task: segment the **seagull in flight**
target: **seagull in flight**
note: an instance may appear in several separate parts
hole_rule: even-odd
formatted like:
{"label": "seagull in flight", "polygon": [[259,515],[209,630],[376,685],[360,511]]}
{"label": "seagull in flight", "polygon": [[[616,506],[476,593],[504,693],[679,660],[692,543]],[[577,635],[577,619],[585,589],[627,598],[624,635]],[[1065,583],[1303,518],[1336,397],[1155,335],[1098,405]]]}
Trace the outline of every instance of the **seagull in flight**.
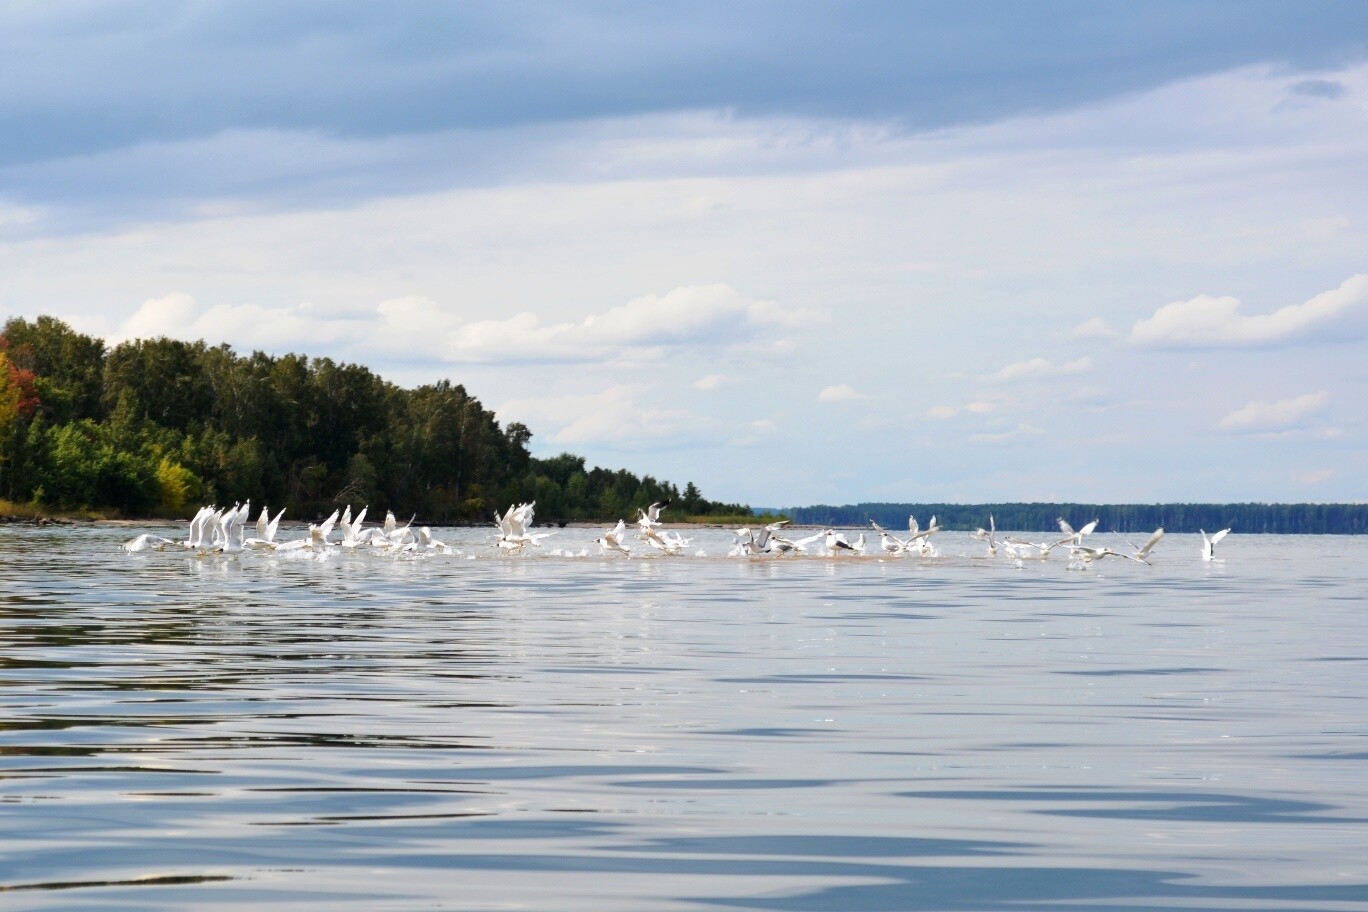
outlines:
{"label": "seagull in flight", "polygon": [[777,553],[781,555],[794,553],[807,554],[807,547],[825,538],[825,530],[803,538],[795,540],[779,535],[778,532],[788,521],[781,521],[766,526],[766,532],[768,536],[766,551],[770,553]]}
{"label": "seagull in flight", "polygon": [[184,547],[197,550],[208,547],[207,535],[209,519],[216,514],[216,508],[213,504],[201,508],[191,521],[187,540],[182,543]]}
{"label": "seagull in flight", "polygon": [[616,551],[630,556],[631,550],[629,546],[625,544],[626,532],[625,520],[620,519],[615,527],[604,532],[601,537],[594,541],[601,546],[602,551]]}
{"label": "seagull in flight", "polygon": [[168,546],[176,544],[173,540],[152,534],[140,534],[139,536],[121,546],[125,551],[134,552],[152,549],[157,550],[162,550]]}
{"label": "seagull in flight", "polygon": [[927,539],[942,528],[938,523],[936,515],[933,515],[925,530],[920,529],[919,524],[914,515],[910,515],[908,524],[909,534],[908,543],[920,540]]}
{"label": "seagull in flight", "polygon": [[[880,539],[880,547],[887,554],[894,555],[908,552],[911,540],[905,541],[890,534],[874,520],[870,520],[871,527],[878,532]],[[914,519],[910,522],[915,523]]]}
{"label": "seagull in flight", "polygon": [[1127,541],[1127,544],[1135,551],[1134,555],[1125,555],[1133,559],[1148,564],[1148,557],[1151,551],[1163,537],[1165,533],[1164,529],[1160,527],[1147,539],[1143,545],[1138,547],[1131,542]]}
{"label": "seagull in flight", "polygon": [[1096,519],[1092,521],[1075,531],[1067,521],[1061,517],[1058,521],[1060,530],[1064,533],[1065,537],[1057,542],[1054,546],[1065,545],[1081,545],[1083,538],[1092,533],[1100,522]]}
{"label": "seagull in flight", "polygon": [[268,508],[264,505],[255,525],[257,535],[243,540],[243,547],[254,550],[273,550],[276,546],[274,539],[281,519],[285,511],[284,507],[271,519]]}
{"label": "seagull in flight", "polygon": [[[1030,542],[1022,539],[1009,537],[1006,541],[1020,549],[1028,549],[1033,548],[1038,550],[1038,558],[1043,560],[1048,558],[1052,548],[1057,546],[1057,543],[1039,542]],[[1019,554],[1023,557],[1028,556],[1019,549]]]}
{"label": "seagull in flight", "polygon": [[668,554],[679,554],[691,543],[692,539],[683,537],[680,533],[674,530],[667,530],[660,535],[662,550]]}
{"label": "seagull in flight", "polygon": [[1080,561],[1085,565],[1089,565],[1108,556],[1129,557],[1108,547],[1094,548],[1081,545],[1073,545],[1070,550],[1071,556]]}
{"label": "seagull in flight", "polygon": [[1209,538],[1204,530],[1199,530],[1202,536],[1203,541],[1202,550],[1202,561],[1214,561],[1214,546],[1219,542],[1231,531],[1229,527],[1220,531],[1213,533]]}
{"label": "seagull in flight", "polygon": [[554,532],[532,533],[528,531],[533,522],[535,502],[511,505],[501,518],[496,512],[495,519],[499,532],[495,545],[507,551],[516,551],[520,553],[525,545],[539,546],[541,539],[554,534]]}
{"label": "seagull in flight", "polygon": [[993,516],[990,512],[989,517],[989,528],[986,530],[981,527],[976,530],[970,537],[975,540],[985,541],[988,545],[988,550],[987,557],[993,557],[997,555],[998,547],[995,532],[995,521]]}
{"label": "seagull in flight", "polygon": [[308,528],[309,537],[303,539],[293,540],[277,546],[276,551],[290,552],[302,550],[315,551],[325,551],[331,544],[328,539],[339,518],[340,510],[334,510],[332,514],[320,524],[310,524]]}
{"label": "seagull in flight", "polygon": [[649,529],[661,524],[659,520],[660,513],[663,508],[669,506],[672,501],[667,499],[666,501],[653,503],[646,509],[638,509],[639,516],[636,523],[644,530]]}
{"label": "seagull in flight", "polygon": [[423,526],[418,529],[418,540],[417,545],[422,549],[426,551],[435,551],[439,553],[455,552],[452,548],[444,542],[436,539],[432,536],[431,529],[427,526]]}
{"label": "seagull in flight", "polygon": [[943,528],[938,524],[937,517],[933,515],[926,529],[921,529],[914,515],[910,515],[908,523],[909,536],[904,545],[905,552],[909,553],[915,548],[920,555],[926,557],[937,556],[937,552],[930,542],[930,537]]}

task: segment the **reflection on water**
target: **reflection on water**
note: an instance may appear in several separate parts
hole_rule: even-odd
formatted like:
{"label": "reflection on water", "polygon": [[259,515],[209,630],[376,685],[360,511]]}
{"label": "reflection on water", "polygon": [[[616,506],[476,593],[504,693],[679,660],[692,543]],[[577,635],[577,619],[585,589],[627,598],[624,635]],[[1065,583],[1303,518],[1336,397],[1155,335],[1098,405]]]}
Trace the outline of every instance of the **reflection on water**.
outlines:
{"label": "reflection on water", "polygon": [[[988,561],[967,537],[942,534],[943,559],[744,561],[713,558],[494,557],[482,532],[442,534],[477,558],[333,554],[324,559],[119,552],[125,530],[0,528],[0,893],[22,908],[186,909],[239,907],[444,908],[891,910],[1019,908],[1124,909],[1368,909],[1368,541],[1232,535],[1222,564],[1202,564],[1195,536],[1167,536],[1152,568],[1124,561],[1069,571],[1063,561]],[[701,534],[707,553],[725,554],[726,534]]]}

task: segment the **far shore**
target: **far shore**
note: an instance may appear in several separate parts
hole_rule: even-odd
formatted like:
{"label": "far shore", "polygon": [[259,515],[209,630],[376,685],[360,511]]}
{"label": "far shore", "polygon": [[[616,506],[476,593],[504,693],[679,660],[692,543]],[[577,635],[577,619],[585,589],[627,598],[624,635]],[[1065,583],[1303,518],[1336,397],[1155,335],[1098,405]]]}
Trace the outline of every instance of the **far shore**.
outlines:
{"label": "far shore", "polygon": [[[61,515],[24,516],[0,515],[0,525],[50,526],[55,525],[73,525],[115,527],[141,527],[189,524],[188,518],[116,518]],[[734,529],[748,521],[743,518],[731,518],[735,521],[721,522],[661,522],[662,527],[682,530],[703,528]],[[577,522],[564,523],[535,523],[534,529],[602,529],[612,526],[613,522]],[[493,528],[493,523],[479,523],[465,522],[447,523],[416,520],[412,521],[415,527],[427,526],[437,528]],[[307,528],[311,521],[282,519],[281,528]],[[748,522],[755,524],[766,521],[766,517],[753,517]],[[807,526],[790,524],[795,528],[806,528]]]}

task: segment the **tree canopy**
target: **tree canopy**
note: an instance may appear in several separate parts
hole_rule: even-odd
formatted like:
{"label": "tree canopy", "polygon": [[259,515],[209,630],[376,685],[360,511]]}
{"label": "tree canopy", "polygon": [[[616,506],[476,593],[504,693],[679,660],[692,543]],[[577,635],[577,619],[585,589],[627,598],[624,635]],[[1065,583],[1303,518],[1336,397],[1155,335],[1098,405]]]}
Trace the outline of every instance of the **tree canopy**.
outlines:
{"label": "tree canopy", "polygon": [[544,460],[530,456],[531,429],[517,422],[504,425],[461,385],[445,380],[411,389],[400,388],[359,365],[300,355],[237,354],[228,346],[161,338],[133,340],[111,347],[49,316],[8,319],[0,333],[0,497],[59,509],[102,508],[128,515],[182,515],[201,503],[246,501],[287,507],[294,517],[320,516],[344,501],[418,515],[429,522],[482,521],[507,503],[536,499],[539,520],[613,520],[657,500],[674,500],[676,517],[747,512],[745,505],[713,503],[690,482],[682,494],[674,484],[620,470],[587,467],[584,458],[567,453]]}

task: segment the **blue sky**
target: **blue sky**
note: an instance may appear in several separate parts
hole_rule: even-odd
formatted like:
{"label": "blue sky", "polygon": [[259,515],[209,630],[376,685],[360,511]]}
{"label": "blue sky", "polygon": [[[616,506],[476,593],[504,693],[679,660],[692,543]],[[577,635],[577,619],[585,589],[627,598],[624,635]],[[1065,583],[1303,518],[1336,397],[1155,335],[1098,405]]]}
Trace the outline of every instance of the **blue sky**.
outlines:
{"label": "blue sky", "polygon": [[531,425],[538,454],[572,450],[600,463],[697,483],[710,496],[774,505],[871,500],[1364,500],[1368,308],[1368,5],[1361,3],[944,3],[492,4],[19,2],[0,6],[0,302],[7,314],[50,313],[111,340],[162,334],[356,360],[405,385],[451,376],[508,419]]}

